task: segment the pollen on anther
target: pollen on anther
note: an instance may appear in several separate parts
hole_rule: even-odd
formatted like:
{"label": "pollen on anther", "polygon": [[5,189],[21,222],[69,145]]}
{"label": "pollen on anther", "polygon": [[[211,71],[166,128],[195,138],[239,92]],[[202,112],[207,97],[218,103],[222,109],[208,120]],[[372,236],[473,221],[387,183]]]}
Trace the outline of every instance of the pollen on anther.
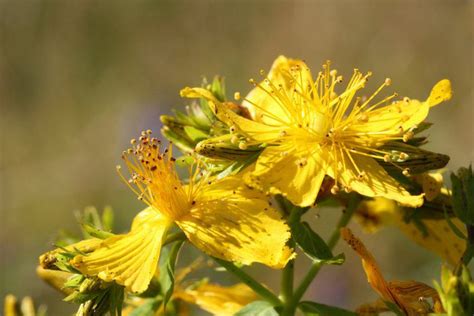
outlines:
{"label": "pollen on anther", "polygon": [[385,83],[386,86],[390,86],[392,82],[393,81],[389,78],[386,78],[384,83]]}
{"label": "pollen on anther", "polygon": [[403,175],[405,176],[409,176],[410,174],[410,169],[409,168],[405,168],[402,172]]}
{"label": "pollen on anther", "polygon": [[237,145],[239,141],[239,137],[237,135],[233,135],[231,138],[231,143],[235,145]]}
{"label": "pollen on anther", "polygon": [[333,195],[337,194],[340,190],[340,189],[337,185],[333,185],[331,189],[332,190],[330,190]]}
{"label": "pollen on anther", "polygon": [[241,97],[240,92],[235,92],[234,94],[234,98],[236,101],[240,100]]}
{"label": "pollen on anther", "polygon": [[248,146],[245,142],[241,141],[243,142],[240,142],[238,146],[240,148],[238,149],[245,150],[249,147]]}

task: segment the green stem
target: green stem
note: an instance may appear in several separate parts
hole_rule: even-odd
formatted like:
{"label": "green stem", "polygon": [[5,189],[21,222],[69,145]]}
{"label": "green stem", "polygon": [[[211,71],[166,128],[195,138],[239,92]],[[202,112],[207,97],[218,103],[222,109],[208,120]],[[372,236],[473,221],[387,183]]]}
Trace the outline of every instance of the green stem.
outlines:
{"label": "green stem", "polygon": [[[305,293],[309,286],[312,282],[319,272],[322,266],[322,262],[314,262],[309,270],[294,293],[292,299],[287,306],[284,311],[283,315],[294,315],[298,304]],[[348,224],[352,216],[356,210],[358,205],[360,201],[360,197],[356,194],[350,194],[347,206],[342,215],[335,229],[331,235],[327,243],[329,248],[333,250],[340,238],[340,229]]]}
{"label": "green stem", "polygon": [[177,241],[184,240],[186,239],[186,235],[181,231],[167,235],[165,240],[163,242],[162,246],[164,246],[171,243]]}
{"label": "green stem", "polygon": [[232,263],[218,258],[212,257],[213,260],[223,267],[229,272],[233,274],[253,290],[264,299],[270,303],[275,306],[281,305],[282,303],[278,297],[248,274],[238,267]]}
{"label": "green stem", "polygon": [[[282,274],[281,283],[281,288],[280,292],[282,300],[285,304],[289,303],[293,294],[294,272],[294,266],[295,262],[294,259],[287,263],[287,264],[283,270]],[[306,209],[297,207],[293,207],[290,212],[287,221],[290,227],[296,222],[299,222],[302,215]],[[291,237],[288,243],[289,247],[294,248],[295,244],[294,240]],[[285,208],[283,211],[288,212]],[[280,205],[284,205],[283,203]]]}

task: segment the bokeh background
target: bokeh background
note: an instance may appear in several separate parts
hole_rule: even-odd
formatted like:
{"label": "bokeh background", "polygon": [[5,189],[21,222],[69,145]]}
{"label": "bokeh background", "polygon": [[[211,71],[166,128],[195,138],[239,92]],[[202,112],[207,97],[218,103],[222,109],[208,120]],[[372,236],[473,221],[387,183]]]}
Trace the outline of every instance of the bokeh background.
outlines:
{"label": "bokeh background", "polygon": [[[19,296],[28,295],[48,305],[50,315],[68,315],[74,307],[61,301],[61,296],[34,276],[38,255],[51,247],[57,232],[62,229],[78,232],[72,212],[93,204],[99,208],[109,205],[115,209],[119,231],[126,230],[133,215],[143,206],[120,181],[115,171],[121,151],[128,146],[128,141],[143,129],[160,130],[159,116],[187,104],[177,93],[185,85],[199,85],[203,76],[226,75],[229,97],[235,90],[244,93],[249,89],[248,78],[257,76],[259,68],[268,69],[274,58],[281,54],[304,59],[315,70],[328,58],[347,78],[354,67],[375,72],[371,83],[382,82],[388,75],[394,81],[391,87],[404,95],[425,99],[434,83],[443,78],[452,79],[454,96],[451,101],[435,108],[428,119],[436,124],[430,131],[430,150],[451,154],[450,170],[469,164],[473,159],[473,21],[473,1],[405,1],[123,1],[68,1],[0,0],[0,102],[1,106],[0,233],[0,298],[9,292]],[[429,283],[438,278],[440,259],[412,243],[397,230],[388,228],[375,235],[361,235],[379,259],[388,278],[421,280]],[[341,267],[325,267],[307,294],[306,298],[350,308],[378,297],[367,285],[359,260],[341,244],[338,250],[347,252],[347,263]],[[327,209],[309,215],[308,220],[326,237],[341,210]],[[272,287],[278,288],[278,274],[256,265],[250,270]],[[213,277],[224,283],[233,279],[217,272]],[[300,274],[308,267],[297,266]]]}

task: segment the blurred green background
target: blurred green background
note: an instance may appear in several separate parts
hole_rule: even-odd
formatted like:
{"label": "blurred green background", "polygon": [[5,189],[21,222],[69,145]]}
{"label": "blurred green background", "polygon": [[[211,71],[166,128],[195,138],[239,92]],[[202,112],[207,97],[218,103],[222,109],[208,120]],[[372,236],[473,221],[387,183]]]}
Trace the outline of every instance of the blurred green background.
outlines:
{"label": "blurred green background", "polygon": [[[115,171],[121,151],[128,146],[128,140],[147,128],[160,130],[159,116],[187,103],[179,97],[179,89],[187,85],[199,85],[203,76],[226,75],[229,97],[235,90],[244,93],[249,89],[248,78],[257,76],[259,68],[267,69],[279,54],[304,59],[316,72],[326,59],[331,59],[335,67],[348,77],[354,67],[375,72],[371,84],[390,76],[394,84],[390,87],[403,95],[424,99],[438,79],[447,78],[452,80],[454,95],[452,100],[435,108],[428,119],[436,125],[429,131],[431,143],[426,148],[451,155],[450,169],[469,164],[473,159],[473,35],[473,1],[209,1],[66,1],[0,0],[0,41],[1,167],[0,294],[31,295],[38,301],[48,304],[50,315],[67,315],[74,307],[61,301],[61,296],[34,276],[38,255],[50,248],[58,231],[63,228],[78,232],[72,212],[93,204],[100,208],[110,204],[116,212],[119,230],[126,230],[131,218],[143,206],[121,182]],[[398,230],[387,228],[376,235],[361,235],[380,262],[389,279],[416,279],[430,283],[439,273],[440,259],[411,243]],[[348,259],[344,266],[324,268],[306,296],[311,299],[351,308],[377,297],[367,284],[360,261],[342,244],[337,250],[346,251]],[[311,213],[307,219],[326,237],[340,210],[321,210],[319,219]],[[257,266],[252,268],[270,286],[278,288],[278,274]],[[215,278],[229,280],[220,272]],[[299,274],[307,267],[298,266]]]}

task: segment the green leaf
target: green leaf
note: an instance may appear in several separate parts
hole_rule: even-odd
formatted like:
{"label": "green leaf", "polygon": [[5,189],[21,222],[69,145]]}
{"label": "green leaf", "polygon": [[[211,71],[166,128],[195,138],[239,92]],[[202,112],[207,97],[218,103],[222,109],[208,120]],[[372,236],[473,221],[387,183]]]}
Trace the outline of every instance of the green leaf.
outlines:
{"label": "green leaf", "polygon": [[199,141],[207,138],[208,136],[208,134],[199,129],[192,126],[185,126],[184,129],[188,137],[194,142],[199,142]]}
{"label": "green leaf", "polygon": [[326,264],[342,264],[345,258],[343,254],[334,257],[330,249],[323,239],[315,232],[311,228],[307,222],[295,222],[291,224],[292,235],[294,239],[298,245],[308,257],[312,259],[313,261],[322,262]]}
{"label": "green leaf", "polygon": [[181,241],[174,243],[167,256],[160,265],[160,281],[163,297],[163,304],[165,308],[173,292],[174,286],[174,272],[176,260],[180,249],[184,242],[185,241]]}
{"label": "green leaf", "polygon": [[239,311],[234,315],[237,316],[278,316],[278,314],[272,305],[272,304],[266,301],[255,301],[243,307],[240,311]]}
{"label": "green leaf", "polygon": [[298,304],[298,306],[303,313],[308,316],[324,316],[328,315],[335,316],[354,316],[358,315],[354,312],[350,311],[337,307],[318,303],[314,302],[305,301]]}
{"label": "green leaf", "polygon": [[73,275],[67,279],[67,281],[62,285],[66,288],[75,288],[79,287],[82,282],[83,282],[85,278],[86,277],[81,274],[75,274]]}
{"label": "green leaf", "polygon": [[154,298],[156,299],[148,299],[141,305],[132,311],[129,315],[130,316],[153,316],[157,313],[156,312],[161,305],[162,301],[158,299]]}
{"label": "green leaf", "polygon": [[466,240],[467,240],[467,237],[464,235],[462,231],[458,229],[458,227],[453,223],[448,215],[446,208],[444,208],[444,213],[445,219],[448,225],[455,235],[461,239]]}
{"label": "green leaf", "polygon": [[85,232],[91,237],[95,237],[101,239],[106,239],[115,235],[111,233],[97,228],[89,224],[82,224],[81,226],[84,232]]}
{"label": "green leaf", "polygon": [[468,168],[460,168],[456,174],[452,173],[451,175],[452,187],[452,199],[453,209],[457,217],[466,224],[474,225],[474,176],[472,170],[472,165]]}

